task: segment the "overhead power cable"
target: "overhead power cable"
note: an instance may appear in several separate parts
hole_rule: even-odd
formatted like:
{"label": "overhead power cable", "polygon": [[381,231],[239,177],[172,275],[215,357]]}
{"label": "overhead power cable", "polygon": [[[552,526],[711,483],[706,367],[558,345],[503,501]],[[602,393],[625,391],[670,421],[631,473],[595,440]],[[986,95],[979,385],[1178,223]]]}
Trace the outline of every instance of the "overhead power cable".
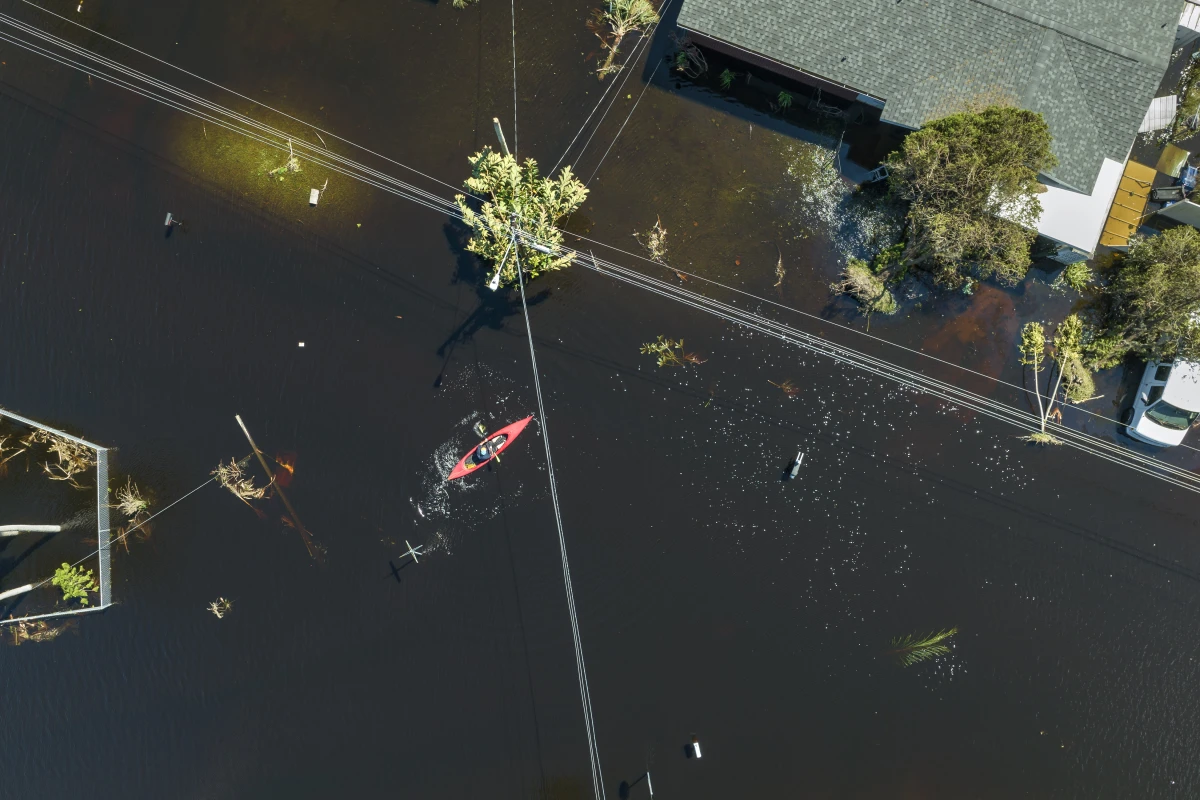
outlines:
{"label": "overhead power cable", "polygon": [[[342,164],[349,164],[369,174],[361,175],[322,160],[325,156],[332,159],[335,155],[321,148],[314,148],[314,153],[306,156],[317,163],[322,163],[329,168],[360,180],[430,208],[460,219],[461,215],[450,201],[422,191],[420,196],[413,196],[400,187],[416,189],[403,182],[356,164],[348,159],[341,159]],[[1192,473],[1170,465],[1156,458],[1145,456],[1129,449],[1081,432],[1062,426],[1056,426],[1054,430],[1062,438],[1074,435],[1086,437],[1078,447],[1094,454],[1107,453],[1107,458],[1122,463],[1136,462],[1140,471],[1158,476],[1175,473],[1177,481],[1182,478],[1185,482],[1192,477]],[[148,92],[127,82],[108,75],[97,75],[103,78],[137,93],[165,103],[169,106],[204,119],[209,119],[213,122],[236,132],[242,133],[279,149],[284,149],[285,145],[277,141],[264,140],[260,135],[224,121],[214,119],[213,117],[163,97],[155,93]],[[995,404],[995,402],[981,395],[967,393],[970,397],[962,395],[964,391],[948,383],[937,381],[943,388],[931,388],[930,392],[962,404],[972,403]],[[1034,424],[1040,424],[1039,418],[1025,412],[1021,412],[1011,407],[1001,404],[982,406],[990,409],[989,416],[993,416],[997,413],[996,409],[1004,409],[1004,419],[1012,424],[1028,427]],[[97,74],[90,66],[64,59],[35,46],[6,36],[0,36],[0,38],[26,48],[64,64],[93,74]],[[727,318],[755,329],[763,324],[778,325],[775,321],[764,318],[759,315],[752,315],[748,317]],[[670,293],[679,289],[671,284],[659,281],[657,286],[650,286],[641,283],[637,284],[665,296],[681,297]],[[844,354],[834,350],[816,348],[813,340],[830,344],[827,340],[807,334],[802,335],[810,337],[809,344],[817,352],[821,352],[843,360],[847,360]],[[906,370],[907,376],[900,377],[902,381],[915,385],[932,380],[922,373]],[[627,269],[611,262],[603,262],[597,259],[591,265],[600,268],[607,263],[607,270],[611,272]],[[747,292],[715,282],[708,281],[714,285],[719,286],[749,297],[756,297]],[[589,263],[589,258],[580,251],[574,250],[577,263]],[[756,298],[767,303],[802,314],[806,313],[762,298]],[[613,246],[584,237],[577,237],[582,240],[594,242],[600,246],[611,247]],[[710,313],[717,313],[720,317],[730,312],[707,308]],[[876,368],[867,367],[866,362],[854,362],[869,372]],[[246,121],[259,129],[268,127],[251,120]],[[802,333],[788,327],[788,336],[796,336]],[[612,249],[646,260],[641,256],[613,247]],[[876,359],[879,363],[887,365],[893,370],[895,366],[880,359]],[[625,274],[625,280],[641,280],[647,276],[635,279]],[[740,315],[749,313],[731,306]],[[878,337],[870,336],[874,339],[898,346]],[[1010,412],[1016,412],[1024,417],[1013,417]],[[287,137],[281,132],[277,132],[272,135]],[[892,372],[887,376],[895,378],[898,373]],[[373,175],[377,175],[383,180],[373,179]],[[702,276],[695,275],[699,279],[709,281]],[[928,357],[933,357],[916,351],[912,351]],[[543,248],[547,246],[546,242],[542,244]],[[989,376],[983,376],[995,381]],[[1,19],[6,15],[0,15]],[[696,302],[693,298],[690,302]],[[822,324],[828,324],[827,320]],[[1022,387],[1016,387],[1028,391]],[[664,267],[667,265],[657,264]]]}
{"label": "overhead power cable", "polygon": [[[1039,416],[918,372],[852,349],[773,320],[616,264],[570,248],[560,248],[574,258],[575,263],[746,327],[784,340],[908,387],[931,394],[998,420],[1029,430],[1040,429]],[[1191,471],[1137,452],[1096,436],[1064,426],[1052,426],[1053,434],[1070,446],[1193,491],[1200,491],[1200,477]],[[527,242],[546,248],[551,245],[522,231],[517,233]]]}
{"label": "overhead power cable", "polygon": [[235,96],[253,103],[266,109],[340,141],[448,188],[457,193],[462,193],[462,189],[358,144],[266,104],[187,70],[174,64],[79,23],[72,19],[54,12],[29,0],[19,0],[24,4],[129,50]]}
{"label": "overhead power cable", "polygon": [[647,90],[652,85],[653,80],[662,65],[660,61],[652,72],[650,78],[644,85],[641,92],[631,108],[627,116],[600,160],[597,164],[585,185],[589,185],[596,175],[622,133]]}
{"label": "overhead power cable", "polygon": [[533,337],[524,288],[523,273],[519,257],[519,248],[513,248],[523,313],[527,331],[529,348],[547,466],[549,485],[559,541],[563,575],[576,658],[577,674],[580,690],[591,764],[595,800],[604,800],[606,795],[600,762],[598,745],[579,625],[567,552],[563,525],[552,458],[547,415],[541,388]]}
{"label": "overhead power cable", "polygon": [[[823,326],[831,326],[904,351],[920,357],[970,374],[996,384],[1010,387],[1031,397],[1036,393],[1033,389],[984,373],[962,364],[944,359],[932,354],[839,322],[825,318],[780,302],[710,278],[702,274],[678,268],[635,252],[577,233],[559,229],[564,235],[657,266],[671,273],[679,274],[775,308],[809,318]],[[1066,405],[1065,409],[1126,428],[1130,425],[1115,418],[1095,412],[1078,405]],[[1199,452],[1200,448],[1182,443],[1180,447]]]}
{"label": "overhead power cable", "polygon": [[[647,50],[660,23],[656,22],[641,36],[622,65],[621,70],[625,74],[621,84],[622,91],[632,72],[629,68],[636,64],[642,53]],[[608,82],[603,93],[555,165],[546,175],[552,175],[562,163],[594,115],[617,82],[615,78]],[[585,144],[579,152],[576,162],[580,159],[611,109],[620,95],[619,90],[603,113]],[[667,0],[658,11],[660,21],[675,0]]]}
{"label": "overhead power cable", "polygon": [[[281,151],[290,152],[293,144],[309,161],[428,206],[447,210],[457,208],[454,202],[298,138],[142,74],[66,42],[34,29],[30,32],[24,24],[0,13],[0,24],[9,24],[70,52],[96,62],[92,64],[83,63],[0,31],[0,39],[133,92],[220,127],[246,136]],[[126,80],[97,68],[97,64],[131,78]]]}
{"label": "overhead power cable", "polygon": [[[578,680],[592,775],[594,800],[606,800],[606,795],[584,654],[568,557],[552,456],[547,412],[542,392],[534,342],[524,287],[523,268],[520,262],[520,248],[515,246],[517,238],[514,228],[510,235],[509,246],[515,265],[527,334],[534,385],[539,412],[549,485],[559,543],[564,584],[572,632]],[[513,119],[514,132],[513,157],[517,158],[517,101],[518,97],[515,0],[512,0]],[[503,259],[495,274],[499,277]]]}

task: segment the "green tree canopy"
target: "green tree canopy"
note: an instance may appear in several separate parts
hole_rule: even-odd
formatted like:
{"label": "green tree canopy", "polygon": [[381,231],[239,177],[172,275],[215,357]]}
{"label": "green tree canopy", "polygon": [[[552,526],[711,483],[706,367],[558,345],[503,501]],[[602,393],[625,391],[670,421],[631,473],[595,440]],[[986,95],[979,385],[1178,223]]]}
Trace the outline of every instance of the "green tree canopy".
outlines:
{"label": "green tree canopy", "polygon": [[1153,237],[1134,240],[1127,254],[1117,261],[1107,289],[1099,332],[1087,347],[1088,360],[1097,368],[1116,366],[1128,353],[1150,360],[1170,361],[1179,358],[1200,360],[1200,328],[1193,318],[1200,310],[1200,232],[1190,227],[1176,227]]}
{"label": "green tree canopy", "polygon": [[1058,163],[1050,151],[1051,135],[1041,114],[1017,108],[993,106],[936,119],[906,137],[902,146],[886,159],[892,193],[909,203],[906,259],[913,265],[933,272],[940,285],[958,288],[972,269],[981,279],[996,275],[1001,282],[1012,284],[1023,278],[1030,264],[1029,247],[1035,235],[1021,226],[1034,226],[1040,214],[1038,175]]}
{"label": "green tree canopy", "polygon": [[[569,166],[564,166],[557,178],[541,178],[535,159],[528,159],[520,166],[514,156],[497,153],[486,147],[469,158],[473,172],[464,185],[473,192],[488,197],[477,211],[464,195],[457,195],[455,200],[473,234],[466,248],[497,265],[503,260],[512,238],[511,226],[515,225],[551,251],[547,253],[532,248],[523,240],[517,244],[521,265],[531,278],[543,272],[566,268],[571,262],[571,256],[560,251],[562,236],[555,223],[578,209],[589,192],[573,174]],[[500,279],[503,285],[517,284],[516,261],[511,254],[501,270]]]}

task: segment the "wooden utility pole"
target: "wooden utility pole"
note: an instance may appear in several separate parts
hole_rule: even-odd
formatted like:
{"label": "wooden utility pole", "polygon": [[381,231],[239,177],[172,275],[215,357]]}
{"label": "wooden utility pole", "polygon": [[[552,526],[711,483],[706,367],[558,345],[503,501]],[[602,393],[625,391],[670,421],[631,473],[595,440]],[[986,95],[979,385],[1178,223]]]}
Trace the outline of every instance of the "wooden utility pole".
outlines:
{"label": "wooden utility pole", "polygon": [[275,480],[274,475],[268,465],[262,453],[255,443],[239,414],[234,416],[251,446],[254,453],[265,472],[269,484],[273,483],[295,526],[299,532],[312,558],[319,560],[319,556],[310,534],[302,524],[294,508],[288,499],[282,488]]}
{"label": "wooden utility pole", "polygon": [[505,139],[501,124],[498,118],[493,117],[494,128],[502,151],[506,156],[511,155]]}

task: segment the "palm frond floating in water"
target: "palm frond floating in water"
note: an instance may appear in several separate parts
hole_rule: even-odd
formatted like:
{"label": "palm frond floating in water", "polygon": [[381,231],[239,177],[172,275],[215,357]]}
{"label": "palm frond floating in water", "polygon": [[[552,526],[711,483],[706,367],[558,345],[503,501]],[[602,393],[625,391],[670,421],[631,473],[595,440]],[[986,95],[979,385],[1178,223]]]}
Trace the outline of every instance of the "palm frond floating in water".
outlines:
{"label": "palm frond floating in water", "polygon": [[958,632],[957,626],[921,637],[913,635],[894,638],[891,643],[892,649],[887,654],[896,660],[900,666],[907,667],[943,655],[950,654],[950,647],[943,643]]}

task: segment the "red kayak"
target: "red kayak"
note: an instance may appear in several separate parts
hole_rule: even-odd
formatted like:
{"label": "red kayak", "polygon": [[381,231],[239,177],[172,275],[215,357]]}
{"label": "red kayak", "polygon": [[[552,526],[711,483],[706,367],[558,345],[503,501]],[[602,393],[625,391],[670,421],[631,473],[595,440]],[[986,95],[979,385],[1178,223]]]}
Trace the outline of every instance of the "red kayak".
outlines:
{"label": "red kayak", "polygon": [[505,427],[488,436],[485,440],[468,452],[449,474],[446,480],[451,480],[468,475],[489,461],[508,447],[525,428],[534,417],[530,416]]}

